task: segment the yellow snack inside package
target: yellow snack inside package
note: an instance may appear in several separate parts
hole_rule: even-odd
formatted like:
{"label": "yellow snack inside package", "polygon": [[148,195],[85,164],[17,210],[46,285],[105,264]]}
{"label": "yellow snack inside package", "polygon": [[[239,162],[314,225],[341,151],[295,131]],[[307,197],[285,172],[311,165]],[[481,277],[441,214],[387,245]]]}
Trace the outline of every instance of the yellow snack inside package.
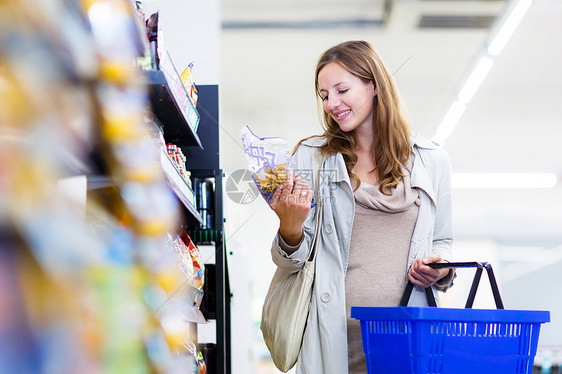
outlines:
{"label": "yellow snack inside package", "polygon": [[287,175],[287,169],[291,156],[289,144],[286,139],[279,137],[274,137],[260,138],[253,133],[248,126],[242,127],[242,140],[248,163],[248,167],[252,174],[253,179],[263,197],[269,203],[276,189],[285,182]]}

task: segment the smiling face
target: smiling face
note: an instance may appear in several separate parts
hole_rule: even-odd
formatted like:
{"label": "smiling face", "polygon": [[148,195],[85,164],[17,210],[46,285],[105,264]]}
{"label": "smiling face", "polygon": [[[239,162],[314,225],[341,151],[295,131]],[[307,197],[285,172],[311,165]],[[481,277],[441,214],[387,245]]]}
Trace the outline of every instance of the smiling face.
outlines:
{"label": "smiling face", "polygon": [[372,132],[373,108],[373,99],[376,94],[374,85],[372,81],[365,82],[345,69],[339,64],[335,62],[330,62],[321,69],[318,74],[318,91],[323,103],[323,108],[326,113],[337,122],[342,131],[347,132],[359,129],[368,132]]}

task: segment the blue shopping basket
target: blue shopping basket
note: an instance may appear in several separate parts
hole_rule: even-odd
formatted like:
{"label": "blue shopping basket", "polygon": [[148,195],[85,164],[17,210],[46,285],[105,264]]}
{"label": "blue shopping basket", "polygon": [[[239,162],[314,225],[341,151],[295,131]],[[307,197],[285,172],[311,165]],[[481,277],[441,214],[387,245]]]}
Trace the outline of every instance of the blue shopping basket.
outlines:
{"label": "blue shopping basket", "polygon": [[[483,373],[496,374],[508,374],[532,373],[541,324],[551,321],[549,311],[536,311],[504,310],[492,268],[488,263],[469,262],[458,263],[430,264],[434,267],[476,267],[477,269],[465,309],[438,308],[432,307],[351,307],[351,317],[360,320],[363,345],[369,374],[408,374],[479,374]],[[498,310],[471,309],[482,272],[486,268]],[[407,305],[413,287],[409,282],[400,305]],[[429,287],[426,291],[429,304],[435,306],[435,301]]]}

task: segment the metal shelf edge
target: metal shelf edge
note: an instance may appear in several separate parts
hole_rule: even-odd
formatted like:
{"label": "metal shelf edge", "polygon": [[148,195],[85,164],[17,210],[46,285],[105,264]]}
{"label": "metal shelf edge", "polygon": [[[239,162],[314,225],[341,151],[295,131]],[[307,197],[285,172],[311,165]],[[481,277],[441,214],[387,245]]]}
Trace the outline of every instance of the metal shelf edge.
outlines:
{"label": "metal shelf edge", "polygon": [[161,150],[161,159],[162,167],[169,183],[173,191],[182,203],[194,217],[201,223],[203,223],[203,219],[189,198],[187,191],[194,196],[194,192],[187,184],[179,172],[173,164],[164,150]]}
{"label": "metal shelf edge", "polygon": [[[185,125],[180,129],[183,130],[185,126],[186,133],[182,135],[192,140],[184,145],[195,145],[203,149],[200,138],[189,122],[187,115],[176,100],[173,92],[170,88],[169,84],[162,70],[149,70],[145,72],[148,81],[147,83],[150,87],[151,102],[157,101],[159,105],[154,105],[155,114],[165,126],[175,126],[180,122]],[[174,111],[164,110],[160,111],[163,104],[173,105]],[[164,91],[165,95],[158,95],[157,93],[160,89]],[[174,116],[174,120],[170,120],[168,116]],[[187,100],[193,105],[188,97]],[[180,130],[176,126],[176,130]]]}

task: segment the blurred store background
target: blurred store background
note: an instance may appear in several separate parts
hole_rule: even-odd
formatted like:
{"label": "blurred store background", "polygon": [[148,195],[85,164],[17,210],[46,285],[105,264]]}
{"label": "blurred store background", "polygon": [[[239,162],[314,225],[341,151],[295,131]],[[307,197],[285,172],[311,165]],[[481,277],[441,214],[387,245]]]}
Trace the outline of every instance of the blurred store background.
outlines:
{"label": "blurred store background", "polygon": [[[410,114],[413,131],[430,138],[436,137],[450,154],[454,175],[454,220],[456,234],[455,259],[487,261],[493,264],[507,309],[550,309],[552,322],[542,326],[537,365],[562,362],[562,298],[557,286],[562,280],[562,172],[559,142],[562,137],[562,75],[559,68],[562,57],[562,2],[558,0],[412,0],[288,1],[223,0],[221,6],[221,140],[223,168],[228,174],[246,166],[239,138],[240,126],[248,125],[260,136],[283,136],[293,144],[302,138],[320,131],[313,88],[314,69],[317,58],[325,49],[344,40],[365,39],[373,44],[393,72]],[[244,206],[226,198],[227,234],[231,256],[233,294],[233,337],[242,353],[233,355],[233,366],[243,372],[269,373],[271,369],[258,370],[259,362],[269,357],[258,329],[262,301],[274,270],[269,253],[269,244],[276,231],[277,219],[260,198]],[[463,307],[473,271],[463,270],[456,286],[445,295],[444,301],[447,306]],[[484,278],[476,300],[475,307],[494,307]],[[236,317],[252,315],[251,320]]]}

